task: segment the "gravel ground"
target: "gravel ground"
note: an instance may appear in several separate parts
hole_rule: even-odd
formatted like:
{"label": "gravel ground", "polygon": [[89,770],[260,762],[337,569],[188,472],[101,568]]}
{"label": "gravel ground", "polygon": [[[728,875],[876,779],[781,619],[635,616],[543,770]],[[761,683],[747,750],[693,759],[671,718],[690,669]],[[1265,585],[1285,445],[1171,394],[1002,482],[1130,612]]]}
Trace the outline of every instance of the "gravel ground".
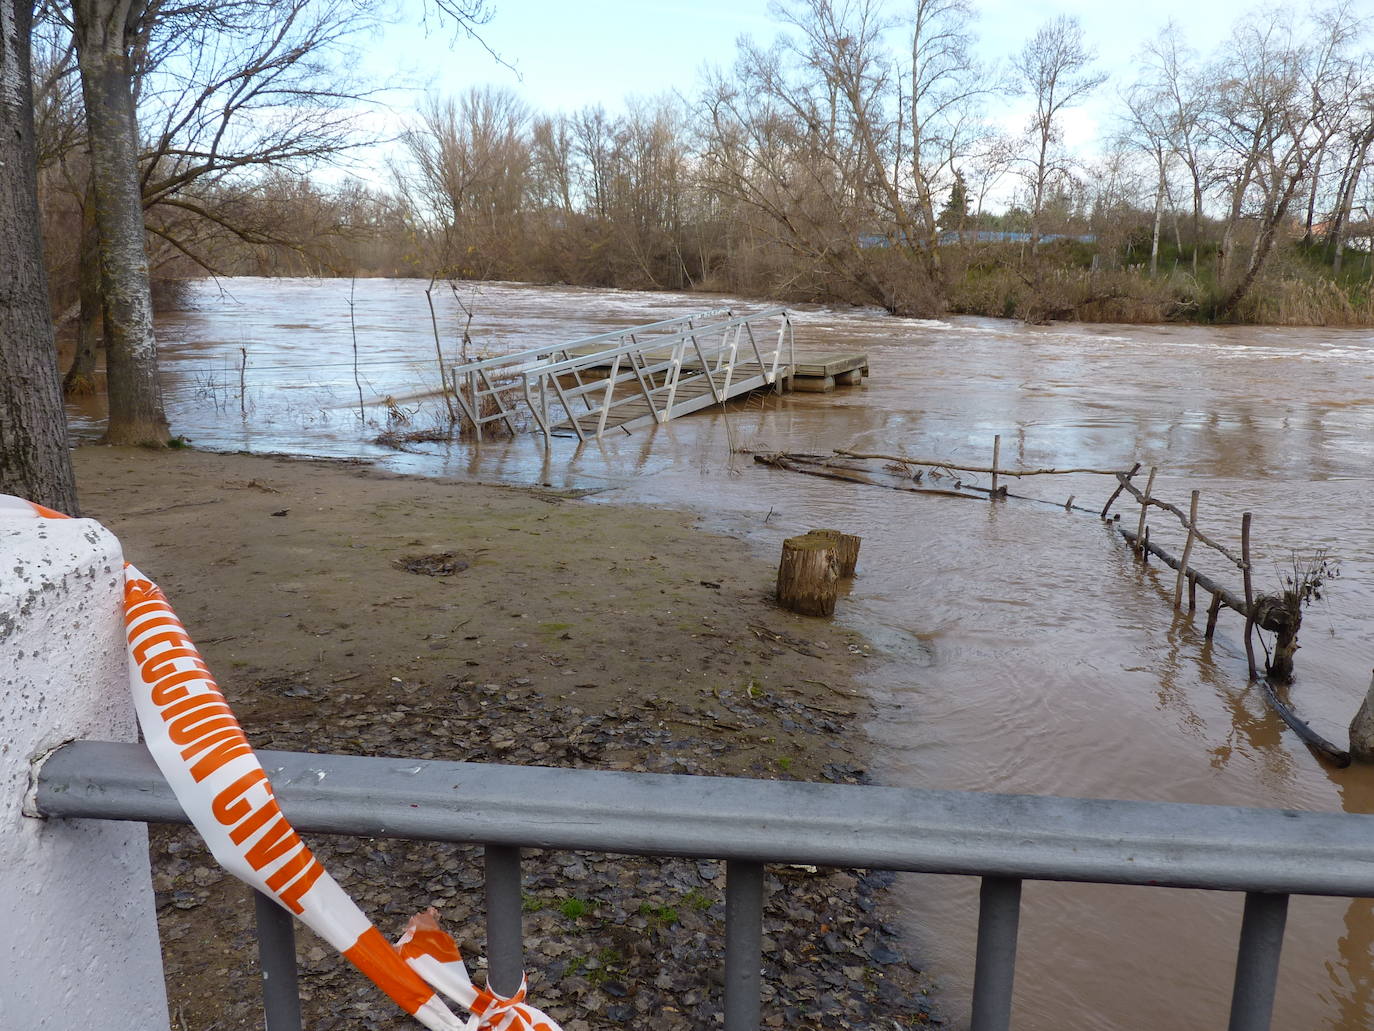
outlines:
{"label": "gravel ground", "polygon": [[[162,584],[207,658],[254,744],[264,748],[602,769],[865,783],[862,721],[874,715],[856,678],[868,661],[868,643],[832,623],[783,614],[769,600],[773,570],[737,541],[696,531],[688,515],[597,504],[542,492],[380,476],[363,467],[247,457],[85,447],[76,453],[84,508],[120,535],[128,557]],[[721,1023],[724,863],[529,851],[524,864],[525,945],[531,1000],[572,1031],[606,1028],[705,1029]],[[885,1029],[938,1025],[926,981],[884,913],[889,874],[771,866],[765,880],[763,1025],[767,1027]],[[249,890],[222,872],[189,828],[155,827],[150,846],[170,993],[178,1031],[234,1031],[262,1026]],[[484,953],[481,850],[454,845],[310,835],[316,854],[387,935],[396,936],[412,913],[434,904],[479,977]],[[418,1027],[313,934],[300,928],[298,956],[307,1029]]]}

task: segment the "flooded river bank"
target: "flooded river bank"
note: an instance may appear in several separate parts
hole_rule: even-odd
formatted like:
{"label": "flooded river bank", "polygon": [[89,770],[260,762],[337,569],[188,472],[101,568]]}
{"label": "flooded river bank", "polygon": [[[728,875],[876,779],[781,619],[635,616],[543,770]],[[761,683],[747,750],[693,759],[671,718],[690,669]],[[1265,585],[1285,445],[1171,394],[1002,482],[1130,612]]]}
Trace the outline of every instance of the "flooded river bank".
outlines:
{"label": "flooded river bank", "polygon": [[[878,781],[908,786],[1374,812],[1374,772],[1323,768],[1247,686],[1240,620],[1225,612],[1211,646],[1202,640],[1205,615],[1173,617],[1171,572],[1135,565],[1122,541],[1093,517],[1020,502],[992,505],[882,491],[758,468],[732,449],[904,451],[978,466],[990,460],[993,434],[1001,434],[1004,464],[1160,468],[1155,494],[1181,505],[1200,487],[1203,528],[1234,545],[1242,511],[1254,511],[1259,589],[1275,589],[1295,549],[1330,548],[1342,572],[1305,616],[1292,702],[1324,735],[1341,742],[1374,666],[1374,531],[1367,513],[1374,434],[1374,337],[1366,330],[1086,326],[1031,327],[985,319],[901,320],[870,311],[800,310],[794,318],[799,348],[867,351],[873,373],[865,386],[832,394],[771,397],[580,448],[560,440],[548,455],[533,435],[493,444],[422,444],[403,454],[370,443],[386,425],[380,399],[391,397],[417,426],[435,418],[432,401],[413,400],[438,382],[423,282],[359,281],[350,318],[348,281],[234,280],[195,287],[189,308],[161,320],[164,382],[173,429],[202,447],[373,457],[400,471],[603,490],[598,499],[696,508],[713,525],[775,553],[781,537],[817,525],[837,526],[865,537],[859,575],[840,615],[880,645],[888,658],[870,685],[885,714],[871,726]],[[1242,901],[1238,895],[1027,883],[1014,1017],[1018,1029],[1213,1028],[1224,1024]],[[1294,898],[1284,952],[1274,1027],[1356,1029],[1374,1022],[1374,902]],[[716,306],[720,299],[491,284],[465,289],[476,346],[489,351],[525,348]],[[903,893],[917,950],[946,985],[956,1021],[971,973],[977,885],[957,879],[911,877]],[[1111,483],[1088,476],[1022,483],[1016,491],[1101,507]],[[441,309],[441,332],[450,350],[463,316],[449,298]],[[77,432],[92,432],[101,413],[73,411]],[[1165,518],[1153,517],[1157,539],[1177,553]],[[370,422],[357,419],[360,389]]]}

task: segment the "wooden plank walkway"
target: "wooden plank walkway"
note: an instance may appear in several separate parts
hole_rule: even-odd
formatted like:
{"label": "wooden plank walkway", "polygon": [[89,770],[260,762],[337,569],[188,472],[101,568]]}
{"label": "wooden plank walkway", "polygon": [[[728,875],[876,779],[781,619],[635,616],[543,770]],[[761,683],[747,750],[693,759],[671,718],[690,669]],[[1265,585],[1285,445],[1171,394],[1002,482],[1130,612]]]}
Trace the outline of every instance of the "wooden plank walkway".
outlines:
{"label": "wooden plank walkway", "polygon": [[817,353],[802,352],[794,356],[791,389],[801,392],[831,392],[838,386],[860,384],[863,378],[869,374],[868,354],[859,352]]}

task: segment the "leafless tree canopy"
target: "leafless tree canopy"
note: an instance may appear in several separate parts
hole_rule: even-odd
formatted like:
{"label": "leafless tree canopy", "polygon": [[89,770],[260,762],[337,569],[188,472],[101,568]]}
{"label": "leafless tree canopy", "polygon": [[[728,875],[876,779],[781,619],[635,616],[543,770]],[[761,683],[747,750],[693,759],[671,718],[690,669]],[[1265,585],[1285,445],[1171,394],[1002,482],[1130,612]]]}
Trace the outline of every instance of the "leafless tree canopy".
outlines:
{"label": "leafless tree canopy", "polygon": [[[427,96],[389,144],[390,183],[323,185],[313,174],[374,141],[355,129],[371,88],[348,77],[349,53],[369,10],[347,0],[231,0],[213,5],[156,0],[135,18],[127,49],[139,123],[139,188],[154,276],[212,271],[490,276],[649,288],[712,289],[790,299],[855,302],[918,315],[965,311],[1033,318],[1360,320],[1369,317],[1369,150],[1374,141],[1374,97],[1366,26],[1352,4],[1258,12],[1222,40],[1192,40],[1168,24],[1110,84],[1077,20],[1052,17],[997,68],[976,61],[976,11],[968,0],[785,0],[775,5],[776,35],[739,41],[733,61],[671,95],[573,111],[533,111],[514,86],[473,85],[456,96]],[[58,307],[95,326],[91,290],[77,291],[82,256],[93,254],[89,159],[68,16],[56,5],[35,34],[34,84],[42,184]],[[487,3],[431,4],[426,14],[462,37],[496,13]],[[1080,139],[1087,111],[1100,123],[1095,146]]]}

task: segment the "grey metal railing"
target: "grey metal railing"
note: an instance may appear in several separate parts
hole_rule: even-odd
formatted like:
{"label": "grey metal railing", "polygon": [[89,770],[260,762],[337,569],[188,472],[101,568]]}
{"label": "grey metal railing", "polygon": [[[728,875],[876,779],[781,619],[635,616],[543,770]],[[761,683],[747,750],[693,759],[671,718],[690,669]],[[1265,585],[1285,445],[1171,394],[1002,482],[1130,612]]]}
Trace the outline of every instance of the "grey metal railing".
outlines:
{"label": "grey metal railing", "polygon": [[[1246,892],[1236,965],[1229,1031],[1264,1031],[1270,1023],[1289,894],[1374,897],[1374,816],[1261,809],[557,769],[264,751],[259,754],[284,811],[299,831],[483,844],[486,851],[488,967],[494,989],[513,991],[522,971],[519,849],[525,847],[725,860],[727,864],[725,1014],[726,1031],[755,1031],[760,1019],[760,936],[764,863],[781,863],[971,875],[982,878],[972,1031],[1002,1031],[1009,1027],[1022,880],[1039,879]],[[37,775],[36,806],[44,816],[186,823],[186,818],[147,752],[139,745],[76,741],[52,753]],[[290,917],[265,899],[258,908],[269,1031],[299,1029]]]}

